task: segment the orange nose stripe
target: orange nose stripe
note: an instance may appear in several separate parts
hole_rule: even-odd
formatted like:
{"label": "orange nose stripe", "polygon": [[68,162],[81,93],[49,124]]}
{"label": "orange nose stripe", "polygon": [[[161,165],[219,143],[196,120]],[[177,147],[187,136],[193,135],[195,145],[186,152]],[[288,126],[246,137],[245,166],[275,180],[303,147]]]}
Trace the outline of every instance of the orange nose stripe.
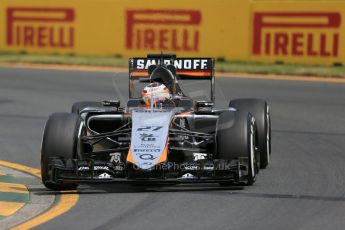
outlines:
{"label": "orange nose stripe", "polygon": [[157,161],[156,164],[157,164],[167,161],[168,149],[169,142],[167,140],[167,143],[160,157]]}
{"label": "orange nose stripe", "polygon": [[127,157],[127,162],[129,162],[135,164],[135,161],[132,153],[130,149],[129,149]]}

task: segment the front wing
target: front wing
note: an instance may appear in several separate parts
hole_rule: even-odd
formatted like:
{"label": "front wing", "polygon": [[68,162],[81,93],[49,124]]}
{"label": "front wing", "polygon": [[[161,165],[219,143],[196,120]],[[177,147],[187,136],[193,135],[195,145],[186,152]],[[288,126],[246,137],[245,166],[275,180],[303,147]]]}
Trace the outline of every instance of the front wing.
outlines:
{"label": "front wing", "polygon": [[53,159],[49,167],[49,172],[51,180],[47,182],[56,183],[141,183],[159,183],[157,184],[172,183],[176,184],[183,183],[226,183],[241,184],[247,182],[248,169],[247,165],[242,163],[247,159],[242,159],[229,161],[221,160],[204,160],[196,162],[186,162],[178,167],[173,163],[169,162],[164,163],[157,166],[153,169],[147,170],[138,169],[133,165],[129,164],[125,165],[113,165],[107,162],[97,161],[91,163],[86,161]]}

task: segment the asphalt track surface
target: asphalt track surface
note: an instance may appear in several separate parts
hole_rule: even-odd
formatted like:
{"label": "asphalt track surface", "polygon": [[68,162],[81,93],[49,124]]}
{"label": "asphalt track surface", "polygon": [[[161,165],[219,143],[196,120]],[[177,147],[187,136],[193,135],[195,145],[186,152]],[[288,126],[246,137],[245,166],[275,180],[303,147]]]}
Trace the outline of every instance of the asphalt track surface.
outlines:
{"label": "asphalt track surface", "polygon": [[[260,171],[257,182],[251,187],[222,188],[215,185],[202,185],[166,187],[135,187],[127,185],[82,185],[79,190],[80,198],[77,204],[68,212],[36,228],[39,229],[200,229],[344,229],[345,223],[345,166],[345,84],[255,79],[217,78],[217,106],[226,106],[230,98],[247,97],[258,97],[267,99],[270,105],[272,120],[272,159],[268,169]],[[0,68],[0,159],[33,167],[39,168],[41,139],[45,122],[50,113],[61,111],[69,111],[73,102],[82,100],[127,99],[127,77],[123,74],[74,71]]]}

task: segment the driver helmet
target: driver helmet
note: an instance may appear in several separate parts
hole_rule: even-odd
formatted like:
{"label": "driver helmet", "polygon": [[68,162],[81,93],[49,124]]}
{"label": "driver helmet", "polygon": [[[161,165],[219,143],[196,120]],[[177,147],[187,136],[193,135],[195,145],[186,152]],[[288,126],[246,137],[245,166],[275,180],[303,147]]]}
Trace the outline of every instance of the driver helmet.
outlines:
{"label": "driver helmet", "polygon": [[152,100],[153,104],[155,104],[159,102],[164,102],[165,100],[170,98],[171,96],[169,89],[163,84],[158,82],[154,82],[147,85],[142,91],[141,95],[145,105],[150,106]]}

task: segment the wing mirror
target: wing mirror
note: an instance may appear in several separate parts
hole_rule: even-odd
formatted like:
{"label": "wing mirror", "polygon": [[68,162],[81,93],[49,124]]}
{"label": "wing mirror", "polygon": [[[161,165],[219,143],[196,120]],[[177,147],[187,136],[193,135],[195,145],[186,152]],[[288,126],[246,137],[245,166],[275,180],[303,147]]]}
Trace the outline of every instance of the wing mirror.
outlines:
{"label": "wing mirror", "polygon": [[214,105],[214,103],[213,102],[205,101],[197,101],[196,103],[197,111],[207,111],[212,110],[212,109]]}
{"label": "wing mirror", "polygon": [[108,107],[114,107],[119,108],[120,104],[120,101],[118,100],[106,100],[102,102],[103,106]]}

